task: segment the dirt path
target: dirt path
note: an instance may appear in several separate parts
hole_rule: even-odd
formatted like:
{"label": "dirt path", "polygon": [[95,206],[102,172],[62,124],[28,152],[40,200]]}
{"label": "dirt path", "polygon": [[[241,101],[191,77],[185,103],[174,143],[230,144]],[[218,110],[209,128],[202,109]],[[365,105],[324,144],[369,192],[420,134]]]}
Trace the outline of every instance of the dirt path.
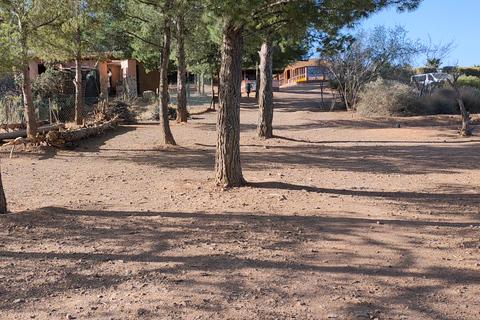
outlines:
{"label": "dirt path", "polygon": [[220,192],[213,185],[215,141],[215,113],[197,115],[186,125],[172,124],[172,130],[179,147],[161,147],[158,124],[150,123],[122,127],[101,137],[84,141],[74,151],[49,148],[30,152],[17,151],[10,160],[7,148],[1,154],[2,177],[11,214],[0,216],[0,319],[176,319],[459,319],[480,320],[480,138],[457,138],[458,117],[444,116],[395,119],[362,119],[345,112],[326,112],[318,102],[318,89],[309,87],[304,92],[295,87],[275,94],[277,106],[274,122],[276,138],[259,141],[255,136],[257,112],[252,99],[245,99],[241,112],[242,131],[241,146],[243,171],[249,186]]}

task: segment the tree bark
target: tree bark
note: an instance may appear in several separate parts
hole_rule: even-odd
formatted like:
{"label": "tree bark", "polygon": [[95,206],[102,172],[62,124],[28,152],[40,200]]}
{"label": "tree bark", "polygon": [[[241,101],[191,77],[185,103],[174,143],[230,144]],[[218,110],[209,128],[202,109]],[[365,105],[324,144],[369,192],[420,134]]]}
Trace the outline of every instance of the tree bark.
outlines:
{"label": "tree bark", "polygon": [[81,57],[80,52],[77,52],[76,60],[75,62],[76,68],[74,86],[75,84],[75,122],[78,126],[83,124],[83,120],[84,102],[82,91],[82,84],[81,61]]}
{"label": "tree bark", "polygon": [[224,187],[238,187],[247,184],[243,177],[240,158],[240,108],[241,86],[242,72],[243,28],[234,26],[230,23],[226,22],[224,25],[220,75],[219,96],[219,107],[217,119],[217,137],[216,150],[215,173],[215,181],[217,185]]}
{"label": "tree bark", "polygon": [[62,131],[52,130],[47,133],[45,138],[47,143],[53,146],[58,147],[63,147],[67,144],[76,141],[92,136],[97,135],[103,133],[108,130],[115,128],[123,120],[116,118],[111,120],[95,126],[84,128],[78,128],[80,129]]}
{"label": "tree bark", "polygon": [[177,39],[178,45],[177,62],[178,66],[177,71],[177,116],[176,121],[180,123],[181,122],[187,122],[187,107],[186,84],[186,62],[184,42],[185,26],[185,22],[183,16],[180,16],[177,21],[176,25],[177,29]]}
{"label": "tree bark", "polygon": [[27,136],[35,137],[37,133],[37,124],[34,104],[30,78],[28,65],[22,72],[22,91],[24,102],[25,113],[27,128],[26,127],[27,132]]}
{"label": "tree bark", "polygon": [[7,204],[5,195],[2,181],[1,176],[1,172],[0,174],[0,214],[4,214],[8,212],[7,209]]}
{"label": "tree bark", "polygon": [[260,80],[259,95],[258,101],[259,103],[259,121],[257,131],[258,138],[273,138],[273,114],[274,110],[273,95],[273,47],[272,40],[266,39],[263,43],[259,53],[260,57]]}
{"label": "tree bark", "polygon": [[260,67],[258,62],[257,61],[256,68],[256,83],[255,98],[257,101],[258,103],[259,99],[259,91],[261,80],[260,71]]}
{"label": "tree bark", "polygon": [[453,75],[454,79],[453,83],[449,78],[448,81],[449,83],[453,89],[454,89],[461,113],[462,119],[462,126],[460,131],[460,135],[465,137],[467,136],[471,136],[472,134],[472,130],[470,127],[470,116],[469,112],[466,111],[464,103],[457,85],[458,75]]}
{"label": "tree bark", "polygon": [[171,44],[171,30],[170,26],[171,22],[169,18],[165,18],[164,25],[164,40],[161,57],[160,64],[160,95],[159,99],[160,107],[159,113],[160,117],[160,123],[162,130],[164,140],[164,144],[176,145],[176,143],[171,132],[169,124],[168,113],[169,94],[168,89],[168,81],[167,77],[170,54]]}

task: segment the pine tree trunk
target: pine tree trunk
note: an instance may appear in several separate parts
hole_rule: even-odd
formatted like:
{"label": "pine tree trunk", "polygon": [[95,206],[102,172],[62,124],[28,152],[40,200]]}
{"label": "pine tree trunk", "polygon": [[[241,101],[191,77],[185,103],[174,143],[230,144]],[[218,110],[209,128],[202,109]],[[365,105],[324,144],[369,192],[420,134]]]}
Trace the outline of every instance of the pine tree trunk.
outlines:
{"label": "pine tree trunk", "polygon": [[27,66],[22,72],[22,91],[24,102],[25,113],[27,128],[27,136],[35,137],[37,133],[37,124],[34,104],[30,77],[29,73],[29,69]]}
{"label": "pine tree trunk", "polygon": [[81,57],[80,53],[77,53],[77,55],[75,63],[76,67],[75,80],[74,82],[75,86],[75,122],[78,126],[83,124],[83,120],[84,102],[82,91],[82,84],[81,61]]}
{"label": "pine tree trunk", "polygon": [[186,84],[186,61],[184,43],[185,26],[183,17],[179,17],[176,24],[177,28],[177,37],[178,47],[177,62],[178,66],[177,71],[177,115],[176,122],[187,122],[187,107]]}
{"label": "pine tree trunk", "polygon": [[259,103],[259,122],[257,131],[258,137],[265,138],[273,138],[273,114],[274,110],[273,97],[273,46],[271,40],[265,40],[259,53],[260,57],[260,80],[259,95],[258,101]]}
{"label": "pine tree trunk", "polygon": [[3,185],[1,177],[1,172],[0,174],[0,214],[4,214],[7,213],[7,206],[6,197],[5,197]]}
{"label": "pine tree trunk", "polygon": [[257,61],[256,68],[256,83],[255,98],[257,101],[258,103],[259,99],[259,95],[260,81],[260,67],[258,62]]}
{"label": "pine tree trunk", "polygon": [[223,38],[219,92],[219,107],[217,121],[217,139],[215,169],[215,180],[217,185],[224,187],[238,187],[246,184],[246,182],[243,177],[240,159],[240,103],[241,91],[243,39],[241,27],[235,27],[225,22],[223,33]]}
{"label": "pine tree trunk", "polygon": [[164,40],[161,57],[160,64],[160,96],[159,98],[160,108],[159,112],[160,116],[160,123],[162,130],[164,141],[165,144],[176,145],[176,143],[171,132],[169,124],[168,111],[169,98],[168,85],[168,81],[167,77],[170,54],[171,38],[171,31],[170,27],[171,21],[166,17],[164,28]]}

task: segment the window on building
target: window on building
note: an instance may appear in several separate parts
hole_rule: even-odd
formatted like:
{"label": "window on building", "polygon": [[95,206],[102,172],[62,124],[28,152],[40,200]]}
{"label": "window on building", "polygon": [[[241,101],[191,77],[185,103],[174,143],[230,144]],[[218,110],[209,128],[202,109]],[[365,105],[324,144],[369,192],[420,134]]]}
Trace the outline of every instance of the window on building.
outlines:
{"label": "window on building", "polygon": [[322,79],[324,75],[323,72],[323,68],[321,67],[317,67],[313,66],[315,67],[308,67],[308,78],[311,79],[318,79],[318,80]]}

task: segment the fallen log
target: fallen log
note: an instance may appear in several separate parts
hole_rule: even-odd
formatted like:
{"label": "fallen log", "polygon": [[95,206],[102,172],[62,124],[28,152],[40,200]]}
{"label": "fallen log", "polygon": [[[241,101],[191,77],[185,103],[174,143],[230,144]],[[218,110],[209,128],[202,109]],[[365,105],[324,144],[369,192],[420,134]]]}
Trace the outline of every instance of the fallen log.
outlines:
{"label": "fallen log", "polygon": [[64,147],[73,142],[79,140],[95,135],[103,133],[107,130],[115,127],[123,120],[115,118],[100,125],[72,130],[62,131],[51,131],[47,133],[46,138],[46,142],[51,145],[59,148]]}
{"label": "fallen log", "polygon": [[[27,133],[25,129],[21,130],[19,130],[11,132],[4,133],[0,133],[0,140],[13,139],[20,137],[26,138],[27,137]],[[64,128],[64,125],[61,125],[49,124],[47,125],[41,126],[37,128],[38,133],[44,135],[44,134],[53,130],[57,131],[61,129],[59,128]]]}

